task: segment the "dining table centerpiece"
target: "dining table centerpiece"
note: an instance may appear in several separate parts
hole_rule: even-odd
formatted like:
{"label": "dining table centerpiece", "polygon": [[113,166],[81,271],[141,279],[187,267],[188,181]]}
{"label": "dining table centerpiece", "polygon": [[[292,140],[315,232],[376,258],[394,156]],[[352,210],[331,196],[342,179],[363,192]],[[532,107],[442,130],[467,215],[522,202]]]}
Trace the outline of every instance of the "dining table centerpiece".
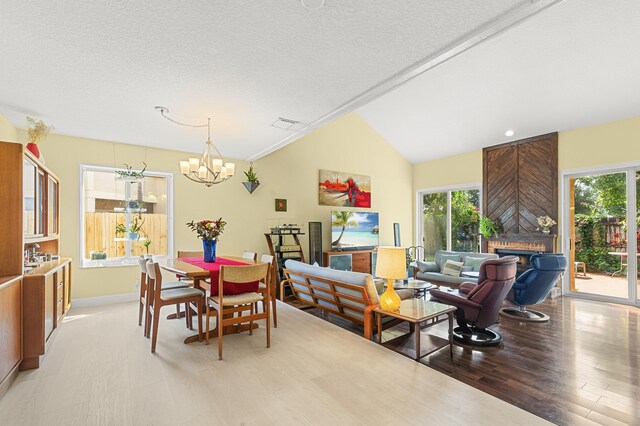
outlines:
{"label": "dining table centerpiece", "polygon": [[202,239],[204,254],[204,262],[211,263],[216,261],[216,248],[219,237],[222,233],[227,222],[220,217],[216,220],[211,220],[207,219],[205,220],[188,222],[187,225],[191,230],[197,232],[198,238]]}

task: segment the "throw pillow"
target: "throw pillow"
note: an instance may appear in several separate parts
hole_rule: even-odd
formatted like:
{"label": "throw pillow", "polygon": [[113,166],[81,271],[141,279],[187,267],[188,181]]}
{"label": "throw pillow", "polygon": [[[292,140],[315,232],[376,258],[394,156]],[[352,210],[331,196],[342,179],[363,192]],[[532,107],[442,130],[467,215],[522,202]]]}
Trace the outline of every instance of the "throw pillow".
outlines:
{"label": "throw pillow", "polygon": [[458,262],[450,260],[447,260],[441,272],[443,275],[447,275],[457,277],[461,276],[460,275],[461,269],[463,265],[463,262]]}
{"label": "throw pillow", "polygon": [[461,273],[464,272],[471,272],[473,271],[473,267],[469,265],[463,265],[461,268]]}
{"label": "throw pillow", "polygon": [[439,259],[439,264],[440,268],[443,268],[446,262],[449,260],[453,261],[458,262],[461,260],[461,256],[458,254],[440,254]]}
{"label": "throw pillow", "polygon": [[473,267],[473,271],[478,272],[480,269],[481,264],[485,262],[487,260],[486,258],[478,257],[467,256],[465,259],[464,264],[466,266],[471,266]]}
{"label": "throw pillow", "polygon": [[430,262],[416,261],[418,269],[422,272],[439,272],[440,270],[435,262]]}

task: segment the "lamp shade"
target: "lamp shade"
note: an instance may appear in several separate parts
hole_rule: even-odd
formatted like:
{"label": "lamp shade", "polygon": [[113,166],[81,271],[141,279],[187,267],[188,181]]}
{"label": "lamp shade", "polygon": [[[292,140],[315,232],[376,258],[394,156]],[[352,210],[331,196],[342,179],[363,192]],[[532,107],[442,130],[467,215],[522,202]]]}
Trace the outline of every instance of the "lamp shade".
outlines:
{"label": "lamp shade", "polygon": [[393,280],[406,278],[407,274],[406,261],[406,249],[402,247],[378,247],[377,254],[377,258],[375,276]]}

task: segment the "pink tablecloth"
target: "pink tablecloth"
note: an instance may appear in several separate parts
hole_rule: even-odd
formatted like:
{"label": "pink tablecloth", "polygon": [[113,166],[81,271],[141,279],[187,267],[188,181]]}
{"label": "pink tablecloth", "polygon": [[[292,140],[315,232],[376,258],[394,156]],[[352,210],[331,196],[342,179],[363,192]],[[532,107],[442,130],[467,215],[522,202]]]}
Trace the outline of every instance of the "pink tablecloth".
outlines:
{"label": "pink tablecloth", "polygon": [[[180,260],[209,271],[210,272],[211,290],[211,295],[214,296],[218,294],[218,285],[220,270],[221,265],[241,266],[249,266],[245,263],[240,262],[219,257],[217,257],[215,262],[210,263],[204,262],[203,258],[199,257],[194,257],[190,258],[180,258]],[[230,295],[239,294],[247,292],[257,292],[259,285],[259,281],[243,283],[233,283],[224,281],[223,285],[224,291],[223,295]]]}

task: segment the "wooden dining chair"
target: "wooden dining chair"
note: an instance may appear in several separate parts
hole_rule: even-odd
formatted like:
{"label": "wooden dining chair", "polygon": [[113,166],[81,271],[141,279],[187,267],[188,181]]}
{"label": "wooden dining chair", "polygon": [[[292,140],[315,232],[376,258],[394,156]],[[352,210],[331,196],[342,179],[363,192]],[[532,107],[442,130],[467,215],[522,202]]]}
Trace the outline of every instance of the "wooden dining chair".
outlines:
{"label": "wooden dining chair", "polygon": [[[204,254],[202,251],[188,251],[178,250],[177,253],[177,257],[180,258],[189,258],[198,257],[203,258]],[[189,284],[189,285],[193,286],[194,280],[191,278],[182,275],[178,275],[179,280]]]}
{"label": "wooden dining chair", "polygon": [[[213,315],[217,315],[218,350],[219,361],[222,359],[224,327],[246,323],[250,323],[250,334],[252,334],[253,321],[266,319],[266,332],[267,348],[270,347],[270,306],[269,301],[271,292],[270,282],[267,278],[271,265],[267,263],[261,263],[256,265],[240,266],[221,265],[218,284],[218,295],[208,297],[206,303],[206,321],[205,341],[208,345],[209,335],[209,320],[212,310],[216,311]],[[256,292],[249,292],[233,295],[224,295],[224,289],[225,283],[247,283],[256,281],[268,283],[264,296]],[[262,313],[258,313],[254,305],[266,297],[265,309]],[[234,317],[235,312],[240,314],[245,311],[249,311],[249,315]]]}
{"label": "wooden dining chair", "polygon": [[254,252],[244,251],[241,258],[255,261],[257,257],[257,253]]}
{"label": "wooden dining chair", "polygon": [[[270,282],[271,294],[270,293],[271,306],[273,318],[273,322],[274,328],[277,328],[277,315],[276,304],[277,306],[275,272],[276,270],[274,264],[274,256],[266,254],[262,254],[259,262],[268,263],[271,265],[270,272],[267,278]],[[259,292],[264,295],[267,288],[267,283],[261,282],[259,285]],[[265,309],[266,299],[262,300],[263,312]]]}
{"label": "wooden dining chair", "polygon": [[204,299],[204,291],[190,287],[162,290],[162,276],[159,264],[150,260],[146,263],[149,292],[148,290],[149,305],[147,319],[147,329],[151,326],[152,321],[151,337],[152,341],[151,348],[151,352],[155,353],[160,315],[160,311],[163,306],[183,303],[188,307],[192,303],[196,306],[196,310],[198,315],[198,329],[199,337],[202,338],[202,315]]}
{"label": "wooden dining chair", "polygon": [[[139,265],[141,274],[140,279],[139,306],[139,316],[138,325],[141,326],[142,324],[143,311],[148,313],[148,304],[149,300],[148,295],[148,281],[146,265],[147,261],[151,259],[151,256],[147,255],[139,256]],[[186,288],[190,285],[177,281],[179,282],[164,282],[163,285],[162,290],[169,290],[179,288]],[[145,314],[145,325],[144,334],[147,338],[149,335],[149,331],[146,326],[147,322]],[[179,313],[179,304],[176,304],[177,313]]]}

